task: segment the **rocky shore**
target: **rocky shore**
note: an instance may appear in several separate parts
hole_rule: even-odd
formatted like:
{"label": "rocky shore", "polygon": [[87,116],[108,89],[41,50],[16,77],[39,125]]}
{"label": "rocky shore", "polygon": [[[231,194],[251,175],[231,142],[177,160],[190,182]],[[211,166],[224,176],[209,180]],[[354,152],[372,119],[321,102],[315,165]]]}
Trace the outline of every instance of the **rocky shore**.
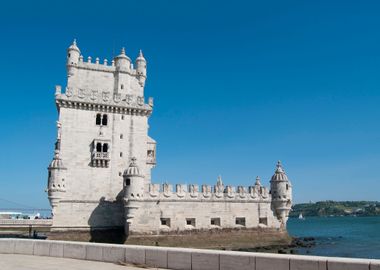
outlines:
{"label": "rocky shore", "polygon": [[[311,248],[315,246],[316,242],[314,237],[301,237],[299,238],[293,238],[293,239],[290,244],[284,245],[273,245],[263,246],[251,248],[243,248],[235,249],[236,251],[257,252],[271,253],[288,254],[297,254],[299,249],[307,249]],[[307,250],[306,253],[308,253]]]}

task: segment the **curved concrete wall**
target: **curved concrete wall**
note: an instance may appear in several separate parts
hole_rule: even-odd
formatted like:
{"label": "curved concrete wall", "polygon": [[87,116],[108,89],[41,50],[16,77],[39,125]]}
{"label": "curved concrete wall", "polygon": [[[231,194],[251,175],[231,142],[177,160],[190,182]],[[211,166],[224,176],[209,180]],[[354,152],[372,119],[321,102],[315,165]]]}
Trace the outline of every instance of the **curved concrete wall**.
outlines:
{"label": "curved concrete wall", "polygon": [[61,257],[96,261],[115,262],[124,262],[171,269],[196,270],[225,270],[229,269],[250,270],[380,270],[380,260],[360,259],[308,256],[271,254],[225,251],[193,249],[142,246],[122,245],[75,242],[40,240],[12,239],[0,239],[0,253],[11,254],[25,254],[41,256]]}

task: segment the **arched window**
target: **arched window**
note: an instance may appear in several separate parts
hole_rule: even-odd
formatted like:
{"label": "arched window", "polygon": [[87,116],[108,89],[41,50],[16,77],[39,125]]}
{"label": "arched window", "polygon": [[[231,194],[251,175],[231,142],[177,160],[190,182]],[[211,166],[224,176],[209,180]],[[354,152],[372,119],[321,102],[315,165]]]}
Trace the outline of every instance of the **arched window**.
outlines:
{"label": "arched window", "polygon": [[101,152],[102,151],[102,147],[101,143],[97,143],[96,146],[96,152]]}
{"label": "arched window", "polygon": [[96,125],[101,125],[101,114],[97,114],[96,117]]}
{"label": "arched window", "polygon": [[106,143],[104,144],[103,145],[103,152],[106,152],[104,153],[108,152],[108,144]]}
{"label": "arched window", "polygon": [[104,113],[102,120],[102,125],[105,126],[107,125],[108,120],[108,116],[105,114]]}

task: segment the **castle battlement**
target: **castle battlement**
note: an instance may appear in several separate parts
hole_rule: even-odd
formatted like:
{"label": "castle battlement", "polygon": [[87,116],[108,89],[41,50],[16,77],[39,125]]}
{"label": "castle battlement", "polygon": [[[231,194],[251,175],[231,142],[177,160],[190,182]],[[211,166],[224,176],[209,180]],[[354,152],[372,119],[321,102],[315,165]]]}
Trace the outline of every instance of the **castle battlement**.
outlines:
{"label": "castle battlement", "polygon": [[91,109],[103,111],[107,111],[111,110],[120,113],[124,113],[128,114],[133,113],[149,115],[151,114],[153,107],[153,97],[148,97],[148,103],[145,103],[145,99],[144,96],[137,96],[132,94],[122,93],[115,93],[110,90],[100,90],[92,88],[87,89],[83,88],[68,87],[65,89],[65,93],[61,93],[61,86],[57,85],[55,95],[57,104],[68,107],[80,107],[86,109]]}
{"label": "castle battlement", "polygon": [[210,185],[201,185],[191,184],[187,185],[183,184],[176,184],[173,190],[173,185],[165,183],[163,184],[149,184],[149,189],[144,198],[140,199],[169,200],[199,200],[206,201],[204,200],[233,201],[266,201],[271,200],[271,196],[267,188],[259,185],[245,187],[241,186],[236,187],[228,185],[224,187],[224,185],[216,185],[213,187]]}

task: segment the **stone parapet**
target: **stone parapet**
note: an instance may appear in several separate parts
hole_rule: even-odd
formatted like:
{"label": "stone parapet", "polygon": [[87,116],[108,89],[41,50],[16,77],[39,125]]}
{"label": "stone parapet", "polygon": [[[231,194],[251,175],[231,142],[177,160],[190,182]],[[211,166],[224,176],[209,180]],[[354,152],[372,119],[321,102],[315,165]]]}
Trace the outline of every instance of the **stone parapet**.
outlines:
{"label": "stone parapet", "polygon": [[271,196],[267,188],[262,186],[251,186],[247,187],[239,186],[235,188],[234,186],[221,186],[201,185],[200,189],[199,186],[194,184],[187,185],[181,184],[176,184],[174,191],[172,185],[168,184],[149,184],[149,190],[143,200],[163,200],[161,201],[170,200],[168,201],[177,200],[183,201],[186,200],[194,201],[199,200],[206,201],[204,200],[215,201],[244,201],[271,202]]}
{"label": "stone parapet", "polygon": [[128,263],[142,266],[157,267],[166,269],[185,270],[208,270],[212,269],[219,270],[230,269],[253,270],[300,270],[348,270],[352,269],[359,270],[378,270],[380,267],[380,260],[327,257],[273,254],[227,251],[194,249],[162,247],[155,247],[128,245],[100,244],[92,243],[38,240],[7,239],[0,239],[0,253],[7,254],[24,254],[40,256],[59,257],[76,259],[117,263]]}
{"label": "stone parapet", "polygon": [[69,107],[89,110],[110,111],[120,113],[149,115],[152,113],[153,103],[153,99],[150,97],[147,105],[145,102],[144,96],[138,96],[127,94],[113,93],[113,91],[94,89],[86,89],[66,88],[65,93],[60,93],[60,91],[56,91],[56,102],[57,106]]}

